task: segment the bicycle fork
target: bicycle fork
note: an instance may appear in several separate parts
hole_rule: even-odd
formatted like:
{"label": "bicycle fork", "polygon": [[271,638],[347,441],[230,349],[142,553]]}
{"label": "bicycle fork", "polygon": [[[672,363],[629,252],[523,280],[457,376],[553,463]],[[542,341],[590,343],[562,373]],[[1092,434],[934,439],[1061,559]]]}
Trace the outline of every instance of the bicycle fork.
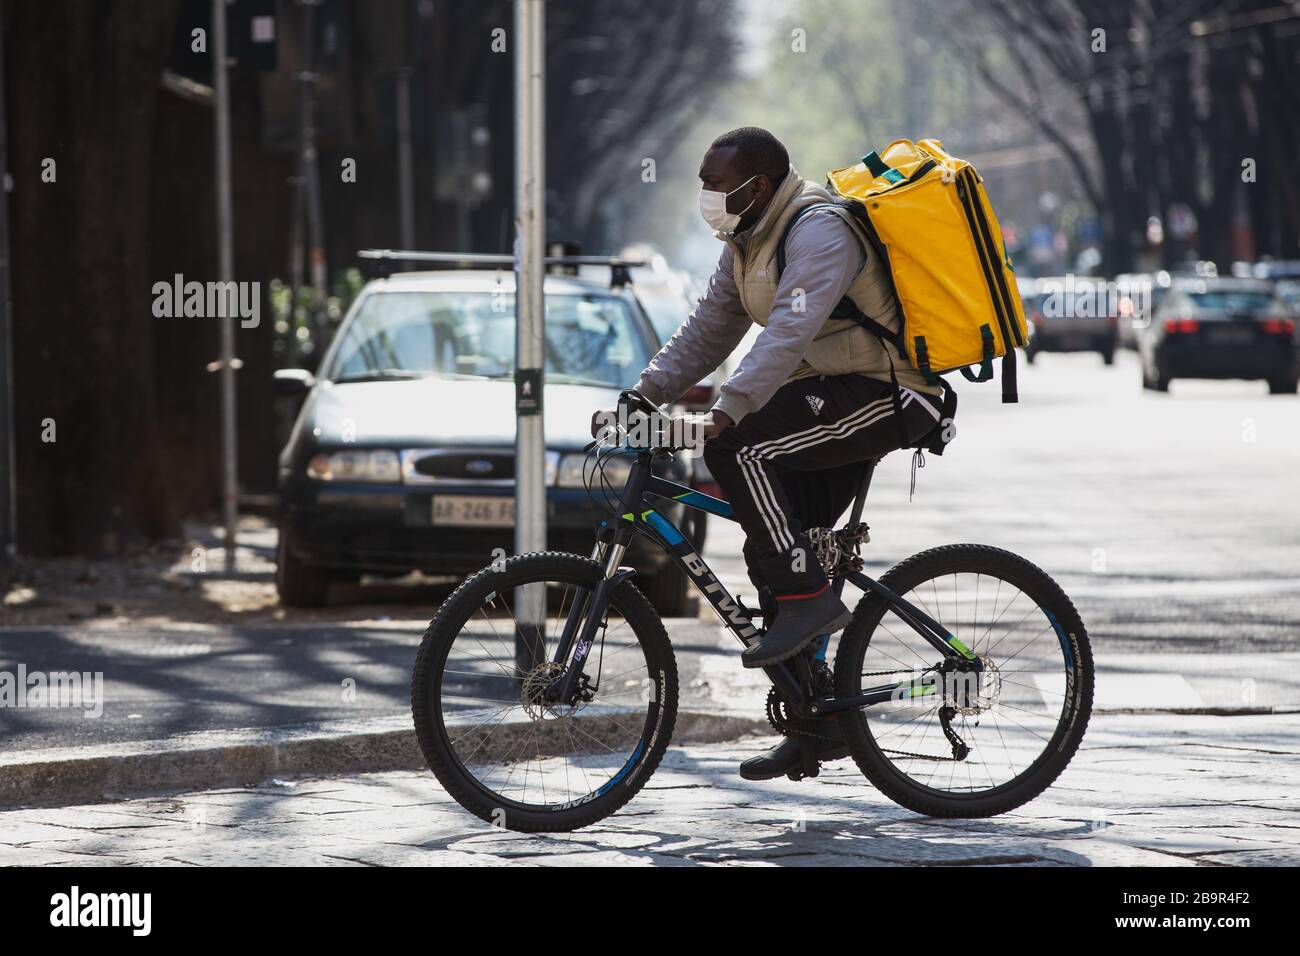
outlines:
{"label": "bicycle fork", "polygon": [[618,569],[633,532],[619,530],[610,541],[598,540],[592,554],[593,560],[604,560],[605,572],[595,589],[577,588],[553,660],[564,667],[562,674],[546,691],[547,698],[565,705],[573,705],[581,687],[580,683],[582,672],[595,640],[597,630],[603,626],[610,598],[617,587],[634,573],[633,569]]}

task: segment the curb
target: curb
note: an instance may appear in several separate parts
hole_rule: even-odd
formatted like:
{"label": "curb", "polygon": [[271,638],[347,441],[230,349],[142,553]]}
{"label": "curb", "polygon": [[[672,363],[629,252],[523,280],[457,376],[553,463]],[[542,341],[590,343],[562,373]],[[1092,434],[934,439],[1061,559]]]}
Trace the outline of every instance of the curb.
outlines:
{"label": "curb", "polygon": [[[161,793],[252,786],[280,778],[341,775],[427,768],[408,716],[328,723],[272,731],[250,730],[213,732],[109,746],[26,751],[0,758],[0,810],[87,804]],[[717,743],[773,733],[767,721],[725,714],[690,711],[678,713],[673,743]],[[1093,716],[1284,716],[1296,713],[1295,709],[1249,709],[1189,708],[1171,709],[1095,711]],[[503,734],[496,748],[510,750],[515,739]]]}
{"label": "curb", "polygon": [[[256,785],[281,777],[324,776],[427,768],[408,716],[274,731],[235,731],[191,735],[119,746],[33,751],[0,759],[0,809],[61,806],[109,801],[138,795]],[[766,720],[685,711],[678,714],[673,743],[718,743],[772,730]]]}

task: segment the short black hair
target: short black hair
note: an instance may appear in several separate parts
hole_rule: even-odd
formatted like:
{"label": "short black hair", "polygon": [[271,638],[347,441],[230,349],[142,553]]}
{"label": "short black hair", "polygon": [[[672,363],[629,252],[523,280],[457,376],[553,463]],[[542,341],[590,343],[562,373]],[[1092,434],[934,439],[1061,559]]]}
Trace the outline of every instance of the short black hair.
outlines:
{"label": "short black hair", "polygon": [[710,148],[736,147],[738,164],[742,175],[748,178],[760,174],[765,175],[775,188],[783,180],[790,166],[789,154],[783,144],[769,131],[758,127],[742,127],[722,134],[713,141]]}

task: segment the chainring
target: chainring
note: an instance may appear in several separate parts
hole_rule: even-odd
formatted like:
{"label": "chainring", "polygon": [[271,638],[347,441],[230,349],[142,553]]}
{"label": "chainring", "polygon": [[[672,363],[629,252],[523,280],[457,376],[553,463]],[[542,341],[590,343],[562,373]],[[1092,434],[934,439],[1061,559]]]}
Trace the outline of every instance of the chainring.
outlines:
{"label": "chainring", "polygon": [[[817,719],[800,718],[791,713],[788,703],[773,686],[768,693],[766,703],[766,713],[769,723],[777,733],[787,736],[807,736],[825,740],[833,740],[838,739],[817,731],[821,721]],[[812,680],[814,695],[819,696],[830,693],[833,686],[833,676],[827,661],[811,661]]]}

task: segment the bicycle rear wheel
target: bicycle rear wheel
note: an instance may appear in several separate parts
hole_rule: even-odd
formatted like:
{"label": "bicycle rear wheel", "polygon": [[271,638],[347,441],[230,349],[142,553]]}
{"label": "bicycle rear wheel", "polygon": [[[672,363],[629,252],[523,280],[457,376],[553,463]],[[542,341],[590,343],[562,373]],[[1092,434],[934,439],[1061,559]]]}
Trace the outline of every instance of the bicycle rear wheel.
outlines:
{"label": "bicycle rear wheel", "polygon": [[[1035,798],[1060,775],[1080,744],[1090,716],[1095,681],[1087,632],[1069,598],[1045,572],[1016,554],[983,545],[963,544],[930,549],[901,562],[882,577],[880,582],[932,617],[980,657],[984,670],[975,689],[966,691],[940,677],[941,654],[902,620],[884,600],[872,592],[863,597],[840,640],[834,671],[837,697],[903,681],[910,691],[889,702],[841,714],[840,722],[858,767],[881,792],[909,810],[937,817],[982,817],[1006,812]],[[968,749],[962,754],[950,734]]]}
{"label": "bicycle rear wheel", "polygon": [[[628,580],[616,588],[585,665],[580,699],[570,706],[547,702],[542,693],[564,670],[554,659],[570,608],[597,585],[605,570],[596,562],[571,554],[539,553],[517,557],[469,577],[440,607],[421,644],[412,676],[412,704],[416,733],[428,764],[449,794],[470,812],[502,828],[533,832],[564,831],[588,825],[616,811],[641,788],[657,767],[671,738],[677,709],[677,673],[673,653],[661,621],[646,598]],[[524,585],[546,590],[545,622],[539,629],[517,623],[516,615]]]}

